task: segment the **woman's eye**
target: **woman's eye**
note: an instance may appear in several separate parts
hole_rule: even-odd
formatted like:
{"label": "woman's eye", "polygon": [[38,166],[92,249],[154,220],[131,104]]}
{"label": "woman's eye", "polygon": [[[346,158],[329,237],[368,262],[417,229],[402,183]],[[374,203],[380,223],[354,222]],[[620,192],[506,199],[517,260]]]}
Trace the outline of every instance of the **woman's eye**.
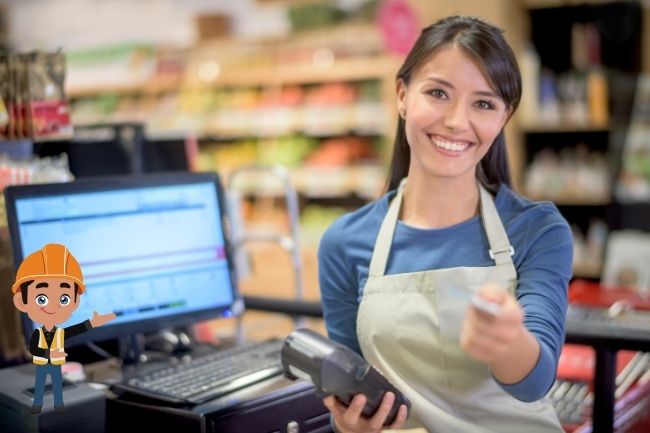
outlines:
{"label": "woman's eye", "polygon": [[428,93],[431,95],[436,98],[441,99],[446,97],[446,93],[441,89],[433,89]]}
{"label": "woman's eye", "polygon": [[36,298],[36,303],[40,306],[46,306],[48,303],[48,297],[45,295],[38,295]]}
{"label": "woman's eye", "polygon": [[479,108],[489,110],[495,109],[494,104],[491,103],[491,102],[484,100],[479,100],[481,101],[477,101],[476,104]]}
{"label": "woman's eye", "polygon": [[70,299],[69,295],[62,295],[60,298],[60,304],[63,306],[65,306],[69,304],[70,303]]}

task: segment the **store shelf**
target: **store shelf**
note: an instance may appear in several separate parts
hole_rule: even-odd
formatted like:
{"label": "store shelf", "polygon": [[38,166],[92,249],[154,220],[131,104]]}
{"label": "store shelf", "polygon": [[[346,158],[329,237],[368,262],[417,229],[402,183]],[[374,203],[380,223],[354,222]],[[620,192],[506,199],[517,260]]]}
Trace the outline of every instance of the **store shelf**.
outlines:
{"label": "store shelf", "polygon": [[[298,193],[307,198],[322,199],[333,198],[353,195],[363,199],[372,200],[379,197],[386,178],[386,169],[380,164],[372,165],[367,165],[332,167],[304,166],[294,168],[290,170],[291,181]],[[255,175],[247,176],[246,183],[239,185],[238,190],[245,194],[254,194],[258,196],[282,196],[284,192],[283,187],[273,176],[266,173],[260,173]]]}
{"label": "store shelf", "polygon": [[302,135],[313,138],[327,138],[343,136],[370,137],[368,138],[380,137],[384,135],[384,131],[376,131],[352,129],[337,130],[316,132],[313,133],[310,131],[298,129],[284,131],[280,133],[267,133],[231,135],[227,135],[217,131],[207,130],[197,136],[197,139],[202,142],[212,142],[223,143],[253,139],[272,139],[296,133]]}
{"label": "store shelf", "polygon": [[126,95],[130,94],[157,95],[170,92],[188,90],[201,90],[224,87],[257,87],[300,84],[311,84],[344,81],[360,81],[385,78],[394,74],[399,68],[400,60],[390,56],[375,56],[369,57],[334,59],[331,64],[321,65],[311,63],[289,64],[283,64],[271,66],[224,68],[214,80],[209,82],[200,81],[197,74],[190,73],[190,78],[179,79],[175,78],[150,80],[122,85],[79,87],[70,86],[66,90],[68,97],[74,99],[85,98],[105,94]]}
{"label": "store shelf", "polygon": [[[130,84],[107,80],[101,84],[106,71],[113,71],[103,65],[80,63],[80,76],[85,87],[69,85],[67,92],[72,104],[74,120],[79,123],[102,123],[128,120],[145,123],[148,133],[166,134],[176,131],[190,131],[200,142],[198,164],[202,170],[217,170],[225,175],[236,166],[254,163],[283,165],[290,168],[293,183],[302,198],[311,201],[323,201],[326,206],[351,197],[360,201],[376,199],[384,186],[386,170],[380,162],[384,159],[383,144],[390,142],[394,129],[394,87],[395,75],[403,59],[384,53],[383,38],[375,21],[350,23],[327,29],[306,30],[280,39],[250,41],[227,38],[206,41],[190,48],[167,52],[163,47],[147,58],[148,63],[139,66],[108,56],[109,66],[114,67],[120,80],[134,79]],[[257,179],[250,188],[256,192],[271,196],[281,194],[282,189],[271,181]],[[366,145],[350,146],[335,141],[356,140]]]}
{"label": "store shelf", "polygon": [[538,201],[550,201],[560,206],[606,206],[612,203],[611,197],[602,197],[592,196],[587,193],[583,195],[577,195],[573,194],[569,195],[550,195],[528,194],[527,195],[531,200]]}
{"label": "store shelf", "polygon": [[[226,143],[257,139],[263,140],[280,138],[295,134],[316,139],[324,139],[343,136],[354,137],[379,138],[385,136],[385,131],[360,128],[346,128],[334,130],[313,131],[301,128],[284,130],[275,132],[252,132],[244,134],[235,134],[225,133],[219,130],[211,129],[196,131],[194,135],[200,144],[207,143]],[[187,130],[182,128],[167,130],[147,129],[147,135],[154,137],[175,137],[187,134]],[[91,123],[74,123],[75,128],[87,128],[102,122],[93,122]]]}
{"label": "store shelf", "polygon": [[306,84],[345,81],[358,81],[382,78],[386,76],[389,71],[394,73],[398,69],[399,65],[393,57],[379,57],[343,59],[334,60],[329,66],[319,66],[309,63],[293,65],[278,65],[269,69],[225,70],[211,85],[216,86],[261,86],[295,84]]}
{"label": "store shelf", "polygon": [[76,87],[68,85],[66,88],[66,94],[68,98],[75,99],[95,97],[99,95],[109,94],[120,95],[140,94],[147,95],[158,95],[169,92],[176,91],[181,87],[181,80],[177,77],[173,78],[168,78],[164,79],[160,78],[139,82],[125,83],[121,85],[97,85],[80,87]]}
{"label": "store shelf", "polygon": [[533,134],[574,133],[592,133],[609,132],[610,128],[610,125],[579,124],[571,123],[545,124],[541,123],[540,124],[530,125],[521,125],[521,131],[526,134]]}

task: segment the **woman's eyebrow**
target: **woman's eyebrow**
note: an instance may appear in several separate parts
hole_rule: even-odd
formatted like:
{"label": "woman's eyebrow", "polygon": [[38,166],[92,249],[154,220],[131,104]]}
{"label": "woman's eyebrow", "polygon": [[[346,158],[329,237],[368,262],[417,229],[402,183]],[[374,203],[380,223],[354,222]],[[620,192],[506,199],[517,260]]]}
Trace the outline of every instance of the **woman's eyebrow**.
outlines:
{"label": "woman's eyebrow", "polygon": [[437,83],[448,87],[453,89],[454,87],[454,85],[450,82],[446,80],[440,78],[434,77],[428,77],[424,80],[427,81],[432,81]]}
{"label": "woman's eyebrow", "polygon": [[478,91],[474,93],[476,95],[495,98],[501,99],[496,93],[489,91]]}
{"label": "woman's eyebrow", "polygon": [[[450,88],[453,89],[456,87],[450,82],[441,78],[435,77],[427,77],[424,81],[432,81]],[[497,94],[492,91],[485,90],[481,91],[477,91],[473,93],[474,95],[488,97],[501,99]]]}

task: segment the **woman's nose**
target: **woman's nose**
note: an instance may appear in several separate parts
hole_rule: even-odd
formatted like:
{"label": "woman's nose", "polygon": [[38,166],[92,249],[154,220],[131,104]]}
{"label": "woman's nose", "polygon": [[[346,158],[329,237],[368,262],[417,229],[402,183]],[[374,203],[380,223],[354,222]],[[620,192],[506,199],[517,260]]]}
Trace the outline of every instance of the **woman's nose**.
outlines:
{"label": "woman's nose", "polygon": [[468,126],[468,114],[464,105],[458,101],[450,103],[444,117],[444,125],[451,130],[455,132],[460,132],[465,130]]}

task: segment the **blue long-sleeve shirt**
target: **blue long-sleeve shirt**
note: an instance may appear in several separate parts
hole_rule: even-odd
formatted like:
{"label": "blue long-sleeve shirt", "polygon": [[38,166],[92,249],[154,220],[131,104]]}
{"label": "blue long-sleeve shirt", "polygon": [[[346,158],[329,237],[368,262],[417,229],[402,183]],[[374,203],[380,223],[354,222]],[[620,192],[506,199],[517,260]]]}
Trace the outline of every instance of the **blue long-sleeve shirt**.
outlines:
{"label": "blue long-sleeve shirt", "polygon": [[[523,380],[515,384],[500,384],[505,391],[521,401],[536,401],[546,394],[554,381],[558,362],[564,339],[564,327],[567,304],[567,287],[572,274],[572,235],[567,222],[552,203],[531,201],[518,195],[503,184],[495,197],[495,205],[515,252],[513,260],[518,276],[516,296],[524,311],[524,324],[540,343],[540,355],[534,368]],[[330,338],[361,353],[356,332],[357,312],[367,278],[370,260],[379,229],[395,192],[391,191],[378,200],[340,218],[325,232],[319,247],[319,281],[326,325]],[[489,246],[479,215],[469,220],[449,227],[437,229],[418,229],[398,221],[386,270],[387,275],[463,266],[474,267],[495,266],[488,254]]]}

